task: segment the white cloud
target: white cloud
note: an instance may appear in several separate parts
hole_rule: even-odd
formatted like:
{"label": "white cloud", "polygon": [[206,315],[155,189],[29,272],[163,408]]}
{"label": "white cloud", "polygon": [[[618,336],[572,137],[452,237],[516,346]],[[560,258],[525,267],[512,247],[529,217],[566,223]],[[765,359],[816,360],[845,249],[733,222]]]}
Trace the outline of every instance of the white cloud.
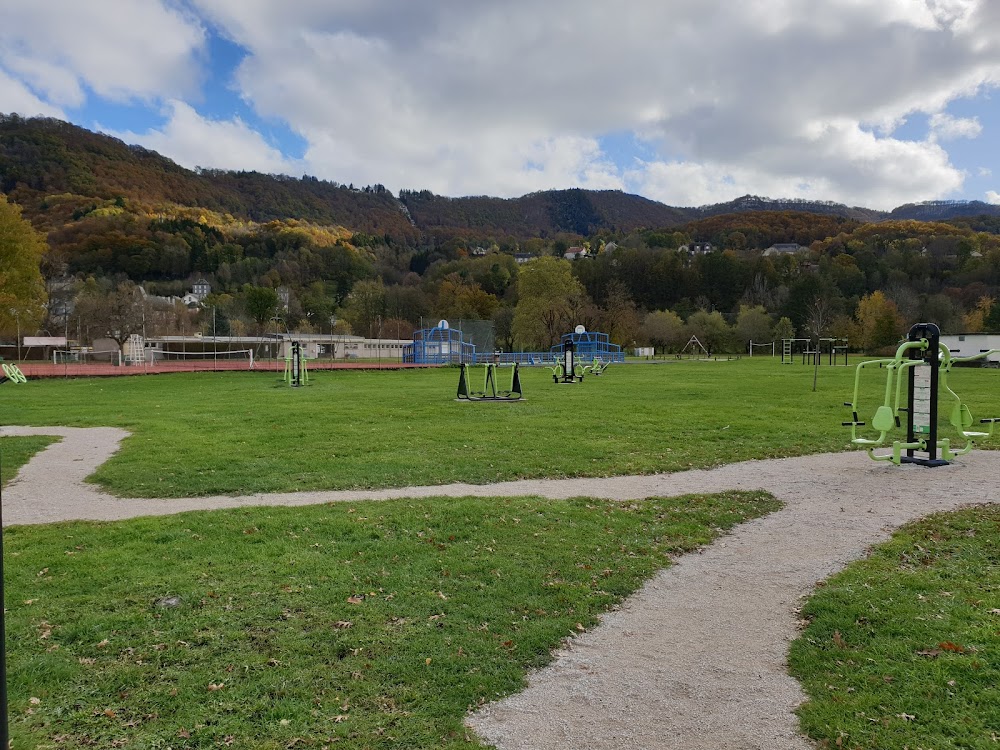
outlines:
{"label": "white cloud", "polygon": [[[281,5],[268,0],[150,0],[81,4],[74,0],[0,1],[7,5],[0,35],[0,63],[40,100],[71,106],[92,92],[117,99],[176,100],[165,128],[136,138],[185,163],[253,168],[289,163],[243,120],[208,121],[181,103],[195,97],[210,27],[247,51],[231,83],[261,118],[282,120],[307,143],[301,171],[342,182],[431,189],[438,193],[513,195],[549,187],[613,187],[638,190],[676,205],[691,205],[748,193],[835,200],[884,208],[907,202],[954,195],[963,185],[964,172],[953,164],[945,144],[984,132],[978,118],[946,115],[950,103],[1000,85],[1000,3],[990,0],[680,0],[635,0],[626,7],[596,0],[402,3],[395,0],[299,0]],[[640,163],[615,164],[599,144],[608,133],[633,133],[658,153]],[[924,141],[896,137],[900,124],[914,114],[928,114],[932,129]],[[196,134],[208,132],[216,136],[207,146]],[[254,164],[232,163],[246,153]]]}
{"label": "white cloud", "polygon": [[[306,156],[318,173],[340,181],[381,182],[392,187],[425,187],[447,194],[512,194],[542,186],[625,185],[674,204],[689,205],[751,192],[776,196],[805,196],[887,208],[905,202],[943,196],[961,188],[963,177],[939,142],[980,133],[980,122],[941,114],[949,102],[1000,82],[1000,16],[987,0],[761,0],[737,4],[694,0],[633,3],[626,12],[608,3],[553,0],[543,3],[515,0],[499,5],[444,0],[434,4],[402,4],[381,0],[339,4],[310,0],[279,8],[264,0],[194,0],[203,13],[250,53],[236,76],[242,94],[263,116],[284,118],[310,145]],[[636,131],[659,148],[662,158],[617,169],[595,144],[604,133]],[[916,111],[935,115],[933,136],[926,141],[900,140],[891,135],[896,125]]]}
{"label": "white cloud", "polygon": [[991,177],[993,173],[991,168],[985,167],[979,167],[977,170],[977,175],[980,177]]}
{"label": "white cloud", "polygon": [[0,113],[16,113],[26,117],[41,115],[64,119],[65,115],[60,109],[41,100],[20,81],[13,78],[0,69]]}
{"label": "white cloud", "polygon": [[995,205],[1000,205],[1000,193],[991,190],[986,192],[985,198],[987,203]]}
{"label": "white cloud", "polygon": [[72,106],[81,104],[83,87],[116,101],[178,96],[197,92],[201,74],[198,56],[203,52],[206,36],[200,22],[188,13],[160,0],[120,0],[88,3],[75,0],[35,0],[31,2],[3,1],[3,24],[0,28],[0,64],[23,75],[33,88],[51,101]]}
{"label": "white cloud", "polygon": [[302,174],[302,164],[286,159],[278,149],[268,144],[261,135],[237,118],[229,121],[216,121],[204,118],[188,105],[177,100],[169,103],[169,119],[162,129],[155,129],[144,133],[118,132],[105,128],[101,130],[130,143],[138,144],[167,156],[181,165],[192,169],[196,167],[238,170],[252,170],[273,174]]}
{"label": "white cloud", "polygon": [[929,122],[932,137],[936,140],[951,140],[959,138],[976,138],[982,133],[982,127],[978,118],[956,118],[945,113],[935,113],[930,117]]}

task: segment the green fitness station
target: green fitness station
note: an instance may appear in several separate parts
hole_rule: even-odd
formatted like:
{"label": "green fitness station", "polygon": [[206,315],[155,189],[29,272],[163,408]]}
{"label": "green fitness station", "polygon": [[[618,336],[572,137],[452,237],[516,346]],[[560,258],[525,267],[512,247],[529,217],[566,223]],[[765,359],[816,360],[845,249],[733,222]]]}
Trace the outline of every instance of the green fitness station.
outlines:
{"label": "green fitness station", "polygon": [[[900,345],[893,358],[864,361],[857,365],[853,400],[844,404],[852,409],[852,420],[841,424],[851,427],[852,444],[866,449],[872,459],[897,464],[910,463],[931,467],[947,465],[955,458],[970,452],[976,440],[991,437],[998,418],[981,419],[980,424],[989,424],[988,431],[971,430],[974,420],[968,407],[948,384],[948,377],[955,365],[984,359],[999,350],[985,350],[975,355],[955,358],[948,347],[940,343],[940,330],[936,324],[918,323],[911,328],[906,341]],[[877,408],[869,424],[878,433],[877,437],[861,437],[857,429],[866,425],[859,417],[859,393],[862,369],[876,366],[887,371],[883,404]],[[944,394],[952,403],[947,422],[956,430],[963,445],[953,448],[951,438],[939,436],[939,394]],[[903,428],[901,414],[906,415],[905,438],[891,441],[892,453],[876,455],[875,448],[887,447],[890,433]],[[905,404],[903,393],[904,379],[906,383]]]}
{"label": "green fitness station", "polygon": [[[482,390],[473,390],[471,368],[479,366],[465,364],[461,364],[460,377],[457,393],[457,401],[518,401],[522,399],[522,391],[519,374],[519,363],[505,364],[499,363],[499,355],[495,353],[493,362],[489,362],[482,365],[484,369],[483,384]],[[499,389],[497,385],[498,369],[511,367],[511,379],[509,389]]]}

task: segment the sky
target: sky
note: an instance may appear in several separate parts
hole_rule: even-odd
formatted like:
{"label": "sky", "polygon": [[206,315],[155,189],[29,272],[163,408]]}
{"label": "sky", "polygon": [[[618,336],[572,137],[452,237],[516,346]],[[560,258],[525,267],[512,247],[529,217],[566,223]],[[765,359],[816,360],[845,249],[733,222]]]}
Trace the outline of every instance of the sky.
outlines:
{"label": "sky", "polygon": [[702,206],[746,195],[831,201],[886,210],[905,203],[942,199],[1000,201],[1000,0],[283,0],[0,0],[0,112],[55,117],[156,151],[189,168],[218,168],[315,177],[347,184],[430,191],[445,196],[488,195],[510,198],[549,188],[617,189],[676,206]]}

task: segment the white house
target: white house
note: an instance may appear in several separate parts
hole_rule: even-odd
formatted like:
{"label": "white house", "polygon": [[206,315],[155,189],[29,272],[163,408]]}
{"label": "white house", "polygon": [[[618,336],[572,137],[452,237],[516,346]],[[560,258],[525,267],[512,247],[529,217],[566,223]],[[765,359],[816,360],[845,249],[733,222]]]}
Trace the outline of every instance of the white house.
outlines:
{"label": "white house", "polygon": [[[944,334],[940,336],[940,342],[947,346],[956,357],[967,357],[976,355],[984,351],[995,350],[1000,350],[1000,334],[966,333],[964,334]],[[988,355],[987,360],[1000,366],[1000,352]]]}
{"label": "white house", "polygon": [[569,247],[564,253],[563,258],[570,260],[574,260],[588,256],[587,255],[587,249],[579,246]]}
{"label": "white house", "polygon": [[763,255],[766,256],[770,256],[786,254],[794,254],[809,249],[796,243],[776,243],[764,250]]}

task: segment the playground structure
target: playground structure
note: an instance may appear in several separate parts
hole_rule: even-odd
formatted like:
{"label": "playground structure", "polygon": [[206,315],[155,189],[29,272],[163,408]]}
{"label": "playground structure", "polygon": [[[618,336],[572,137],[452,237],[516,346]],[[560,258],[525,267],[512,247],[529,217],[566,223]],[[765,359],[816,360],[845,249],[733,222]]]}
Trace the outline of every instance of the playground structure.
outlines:
{"label": "playground structure", "polygon": [[308,385],[309,379],[307,362],[308,360],[303,351],[303,348],[298,341],[293,341],[291,348],[285,357],[285,368],[283,377],[283,381],[291,387],[297,387]]}
{"label": "playground structure", "polygon": [[[522,391],[519,375],[519,363],[505,364],[496,361],[483,364],[484,371],[483,387],[481,391],[474,391],[471,386],[471,369],[473,365],[465,364],[461,365],[460,377],[457,394],[457,400],[478,401],[517,401],[522,399]],[[502,390],[497,388],[497,379],[498,369],[511,367],[511,380],[509,389]]]}
{"label": "playground structure", "polygon": [[796,338],[782,339],[782,345],[781,364],[793,364],[797,355],[801,357],[801,364],[823,364],[823,359],[825,355],[829,365],[848,365],[848,338],[826,338],[815,340],[815,349],[809,348],[814,345],[814,339],[802,338]]}
{"label": "playground structure", "polygon": [[773,341],[764,343],[756,342],[750,339],[748,346],[748,351],[751,358],[754,356],[755,347],[763,349],[770,347],[771,351],[769,355],[773,358],[776,354],[776,342]]}
{"label": "playground structure", "polygon": [[690,349],[692,354],[696,354],[700,352],[700,354],[707,358],[711,356],[709,352],[695,335],[692,336],[678,354],[678,358],[682,358],[688,351]]}
{"label": "playground structure", "polygon": [[625,362],[624,355],[620,346],[610,343],[609,335],[605,333],[586,331],[583,326],[578,326],[574,332],[561,335],[560,344],[550,347],[549,356],[553,358],[564,356],[567,343],[571,344],[575,355],[583,359],[598,359],[604,362]]}
{"label": "playground structure", "polygon": [[464,340],[462,331],[451,328],[446,320],[442,320],[436,327],[414,331],[413,343],[405,346],[403,352],[403,361],[407,363],[426,364],[459,364],[476,362],[476,352],[473,344]]}
{"label": "playground structure", "polygon": [[[955,365],[984,359],[998,350],[986,350],[969,357],[954,357],[948,347],[940,343],[940,330],[935,324],[921,323],[910,328],[907,340],[899,346],[893,358],[861,362],[857,367],[852,401],[844,404],[852,409],[852,420],[841,424],[851,427],[851,441],[853,445],[865,448],[872,459],[878,461],[890,461],[895,464],[912,463],[928,467],[947,465],[956,457],[970,453],[976,440],[991,437],[998,418],[981,419],[979,423],[990,425],[987,432],[971,430],[974,420],[968,407],[948,384],[948,376]],[[883,404],[878,407],[871,420],[871,427],[880,434],[873,438],[858,436],[858,428],[866,425],[858,417],[861,370],[874,365],[887,370]],[[957,448],[952,448],[951,439],[939,437],[939,396],[941,392],[954,401],[947,420],[965,443]],[[906,414],[906,439],[892,441],[892,453],[879,455],[875,454],[875,448],[886,447],[889,433],[902,427],[900,414]],[[902,405],[904,374],[907,380],[906,405]]]}

